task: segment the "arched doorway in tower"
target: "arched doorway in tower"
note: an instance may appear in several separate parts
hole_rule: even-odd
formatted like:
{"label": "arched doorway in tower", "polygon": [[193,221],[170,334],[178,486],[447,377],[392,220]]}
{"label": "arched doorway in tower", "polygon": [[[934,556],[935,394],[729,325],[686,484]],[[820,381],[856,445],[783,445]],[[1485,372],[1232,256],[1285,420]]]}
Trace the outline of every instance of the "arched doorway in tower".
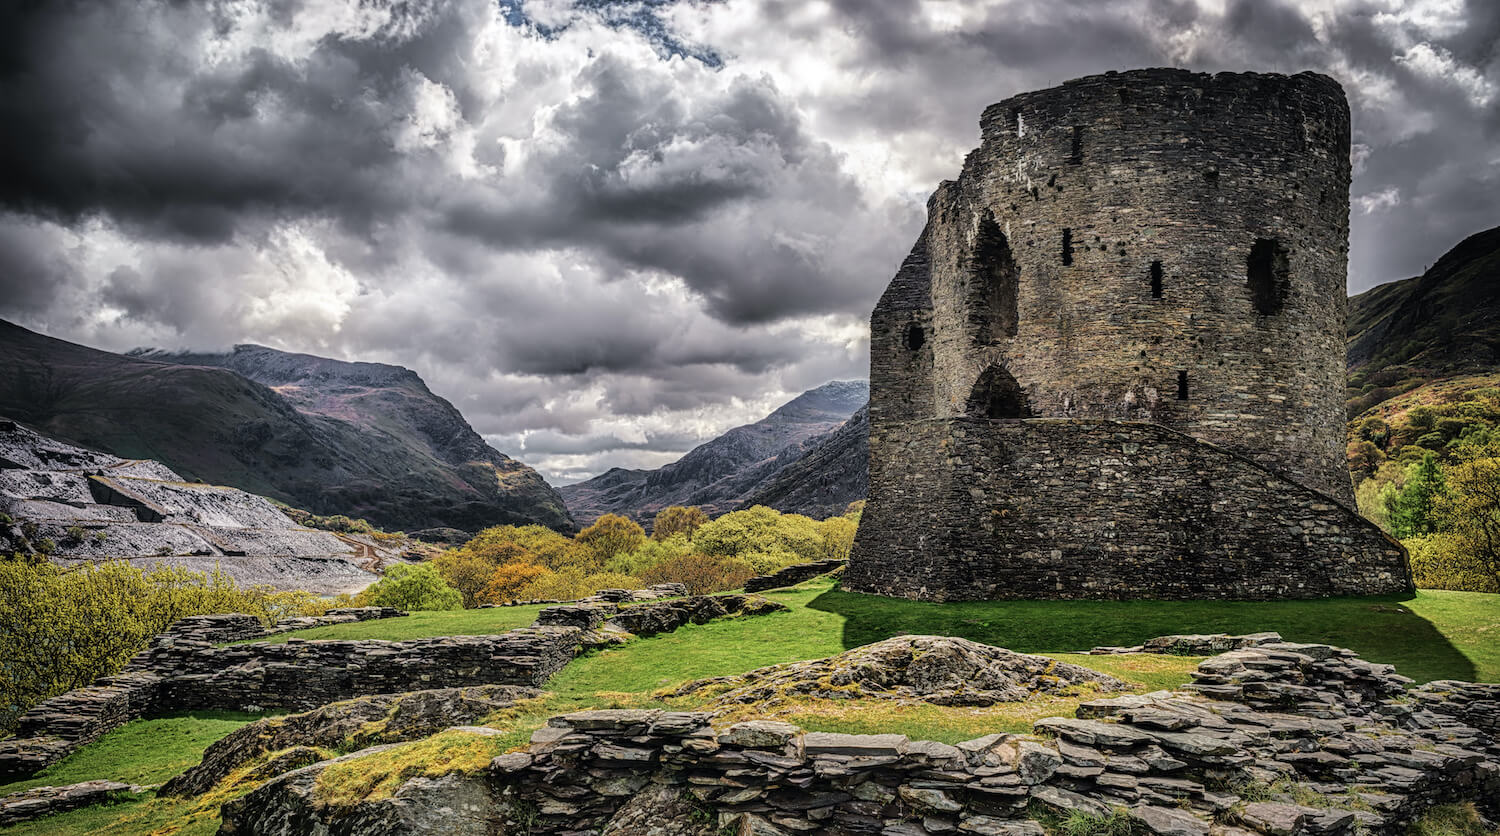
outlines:
{"label": "arched doorway in tower", "polygon": [[1025,393],[1013,376],[1001,365],[991,365],[982,372],[974,384],[966,406],[966,415],[975,418],[1004,419],[1019,419],[1032,417]]}

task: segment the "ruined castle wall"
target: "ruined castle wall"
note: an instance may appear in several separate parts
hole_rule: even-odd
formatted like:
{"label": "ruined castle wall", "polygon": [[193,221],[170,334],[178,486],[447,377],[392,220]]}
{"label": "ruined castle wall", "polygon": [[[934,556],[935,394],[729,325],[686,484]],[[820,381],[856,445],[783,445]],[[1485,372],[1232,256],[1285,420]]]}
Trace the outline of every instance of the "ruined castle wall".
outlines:
{"label": "ruined castle wall", "polygon": [[[1343,455],[1343,350],[1349,171],[1349,112],[1338,84],[1322,75],[1200,74],[1176,69],[1100,75],[1008,99],[985,110],[981,146],[969,155],[959,181],[938,188],[921,245],[928,293],[925,305],[910,298],[920,287],[899,277],[872,319],[872,379],[876,402],[898,398],[907,408],[872,414],[872,421],[974,414],[976,385],[992,366],[1005,372],[985,385],[1017,390],[1002,397],[1007,417],[1077,417],[1156,422],[1224,446],[1352,506],[1352,491]],[[927,340],[914,350],[902,339],[905,322],[931,317]]]}
{"label": "ruined castle wall", "polygon": [[863,591],[936,600],[1028,598],[1191,598],[1272,599],[1403,592],[1410,589],[1405,551],[1373,525],[1328,496],[1276,476],[1232,452],[1153,424],[1059,419],[1008,421],[957,418],[907,422],[872,431],[872,483],[884,486],[864,515],[844,584]]}

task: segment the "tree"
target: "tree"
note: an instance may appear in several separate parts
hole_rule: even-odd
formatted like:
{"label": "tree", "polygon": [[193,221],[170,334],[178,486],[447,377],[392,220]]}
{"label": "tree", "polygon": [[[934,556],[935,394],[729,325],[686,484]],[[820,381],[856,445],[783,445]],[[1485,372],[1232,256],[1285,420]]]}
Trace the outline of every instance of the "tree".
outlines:
{"label": "tree", "polygon": [[690,540],[697,529],[709,521],[709,516],[699,507],[671,506],[661,511],[655,516],[651,535],[653,540],[662,541],[678,534],[683,534]]}
{"label": "tree", "polygon": [[483,557],[496,566],[521,559],[527,559],[554,570],[565,566],[580,563],[575,554],[582,551],[573,539],[539,525],[514,526],[506,525],[485,529],[458,549]]}
{"label": "tree", "polygon": [[1489,442],[1482,446],[1477,445],[1461,447],[1461,463],[1451,468],[1447,480],[1447,490],[1438,497],[1438,511],[1442,521],[1458,536],[1457,551],[1487,571],[1500,586],[1500,444]]}
{"label": "tree", "polygon": [[1410,468],[1405,484],[1387,500],[1388,516],[1393,534],[1400,539],[1431,534],[1438,530],[1440,521],[1436,515],[1437,502],[1445,490],[1444,476],[1435,454],[1429,452],[1424,454],[1420,462]]}
{"label": "tree", "polygon": [[[482,603],[479,599],[495,570],[496,565],[489,560],[471,551],[459,549],[446,551],[433,559],[432,564],[447,583],[460,592],[464,608],[473,608]],[[506,544],[516,551],[525,552],[513,544]]]}
{"label": "tree", "polygon": [[461,593],[445,582],[435,566],[428,564],[397,564],[387,569],[384,577],[359,595],[357,599],[363,606],[388,606],[406,610],[456,610],[462,607],[463,599]]}
{"label": "tree", "polygon": [[643,527],[622,515],[605,514],[579,533],[575,539],[589,554],[588,569],[597,570],[615,556],[633,551],[645,542],[646,536]]}
{"label": "tree", "polygon": [[683,583],[691,594],[700,595],[742,587],[747,580],[756,575],[756,571],[745,561],[737,558],[719,555],[691,554],[665,561],[643,573],[641,579],[646,584]]}
{"label": "tree", "polygon": [[520,592],[530,584],[553,573],[550,569],[527,562],[515,561],[494,568],[479,598],[481,603],[499,604],[522,599]]}

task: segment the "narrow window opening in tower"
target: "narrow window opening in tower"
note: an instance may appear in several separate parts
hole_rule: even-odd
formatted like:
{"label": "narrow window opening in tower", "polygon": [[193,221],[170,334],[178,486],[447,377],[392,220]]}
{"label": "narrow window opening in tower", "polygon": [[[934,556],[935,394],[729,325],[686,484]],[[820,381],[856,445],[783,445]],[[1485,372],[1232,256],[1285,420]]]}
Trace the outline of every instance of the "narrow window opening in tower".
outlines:
{"label": "narrow window opening in tower", "polygon": [[1163,270],[1161,261],[1152,261],[1150,269],[1150,282],[1151,294],[1153,298],[1159,299],[1163,297]]}
{"label": "narrow window opening in tower", "polygon": [[1082,163],[1082,147],[1084,126],[1078,125],[1072,126],[1072,140],[1070,156],[1068,162],[1075,165]]}
{"label": "narrow window opening in tower", "polygon": [[1178,400],[1187,400],[1189,397],[1189,390],[1188,371],[1178,371],[1177,388],[1177,392],[1176,396]]}
{"label": "narrow window opening in tower", "polygon": [[1072,230],[1066,227],[1062,232],[1061,262],[1065,266],[1071,266],[1073,263],[1073,253]]}
{"label": "narrow window opening in tower", "polygon": [[971,257],[971,286],[975,289],[971,311],[979,326],[977,335],[980,342],[992,342],[1005,337],[1015,336],[1018,328],[1019,267],[1015,261],[1007,237],[987,210],[980,219]]}
{"label": "narrow window opening in tower", "polygon": [[916,351],[922,348],[925,343],[925,334],[922,327],[919,323],[913,322],[906,327],[904,342],[907,349],[911,351]]}
{"label": "narrow window opening in tower", "polygon": [[981,374],[974,385],[966,405],[966,415],[975,418],[1002,419],[1019,419],[1032,417],[1024,391],[1012,375],[1003,366],[991,365]]}
{"label": "narrow window opening in tower", "polygon": [[1289,261],[1287,252],[1276,239],[1256,239],[1249,254],[1247,265],[1247,283],[1253,303],[1259,315],[1267,316],[1279,314],[1283,308],[1290,289]]}

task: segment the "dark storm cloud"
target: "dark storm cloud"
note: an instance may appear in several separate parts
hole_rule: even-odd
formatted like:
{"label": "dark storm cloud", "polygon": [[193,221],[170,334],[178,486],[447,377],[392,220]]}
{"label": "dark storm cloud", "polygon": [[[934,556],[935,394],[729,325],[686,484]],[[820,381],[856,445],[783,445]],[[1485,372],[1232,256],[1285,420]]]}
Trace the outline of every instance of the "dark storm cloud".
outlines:
{"label": "dark storm cloud", "polygon": [[544,0],[498,6],[489,0],[411,2],[66,0],[0,4],[0,146],[9,174],[0,184],[0,315],[110,349],[150,343],[215,347],[238,341],[411,366],[482,430],[555,476],[574,478],[616,463],[647,465],[760,413],[803,388],[864,374],[868,344],[860,324],[922,223],[925,197],[978,141],[977,115],[990,102],[1091,72],[1172,64],[1202,70],[1323,71],[1342,81],[1352,104],[1356,167],[1351,228],[1351,289],[1414,274],[1465,235],[1500,221],[1500,4],[1475,0],[1456,15],[1448,2],[1227,0],[1222,6],[1190,0],[1014,0],[939,5],[912,0],[734,0],[695,3]]}

